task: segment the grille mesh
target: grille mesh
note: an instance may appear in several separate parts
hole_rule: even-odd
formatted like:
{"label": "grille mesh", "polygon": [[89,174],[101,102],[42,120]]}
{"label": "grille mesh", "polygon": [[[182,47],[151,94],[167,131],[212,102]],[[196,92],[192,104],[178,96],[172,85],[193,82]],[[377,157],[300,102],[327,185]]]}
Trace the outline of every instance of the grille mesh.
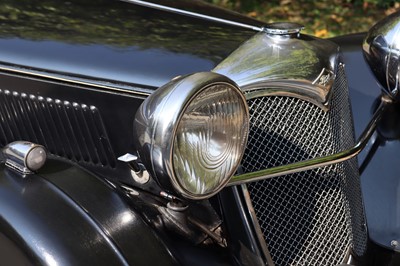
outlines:
{"label": "grille mesh", "polygon": [[[336,265],[343,261],[349,247],[360,257],[364,252],[367,238],[357,165],[357,161],[354,159],[343,163],[299,173],[278,177],[249,184],[248,189],[257,218],[272,257],[276,265]],[[351,113],[348,97],[347,84],[343,69],[341,67],[335,81],[330,111],[326,112],[313,104],[296,98],[276,96],[270,97],[261,97],[248,100],[251,115],[250,122],[251,126],[248,146],[243,159],[243,168],[245,173],[334,153],[354,145],[354,136]]]}

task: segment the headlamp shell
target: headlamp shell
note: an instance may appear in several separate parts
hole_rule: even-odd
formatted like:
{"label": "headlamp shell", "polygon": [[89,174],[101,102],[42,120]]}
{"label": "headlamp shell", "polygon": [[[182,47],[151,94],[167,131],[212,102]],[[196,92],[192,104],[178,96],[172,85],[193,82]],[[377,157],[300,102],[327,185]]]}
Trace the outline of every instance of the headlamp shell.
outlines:
{"label": "headlamp shell", "polygon": [[237,170],[245,149],[249,128],[249,116],[248,107],[244,95],[234,82],[222,75],[210,72],[202,72],[175,79],[158,89],[143,102],[136,114],[134,125],[134,140],[140,158],[147,169],[160,185],[167,190],[172,190],[189,199],[202,199],[210,197],[222,189]]}
{"label": "headlamp shell", "polygon": [[383,90],[393,98],[399,100],[400,96],[399,89],[400,91],[400,11],[398,11],[376,23],[368,32],[363,43],[363,48],[364,56],[371,69]]}

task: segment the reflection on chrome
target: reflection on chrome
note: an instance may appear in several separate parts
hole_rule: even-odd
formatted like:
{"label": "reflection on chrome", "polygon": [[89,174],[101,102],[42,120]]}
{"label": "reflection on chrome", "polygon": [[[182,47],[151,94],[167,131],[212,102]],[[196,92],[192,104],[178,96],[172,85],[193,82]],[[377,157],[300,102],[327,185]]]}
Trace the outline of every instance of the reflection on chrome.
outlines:
{"label": "reflection on chrome", "polygon": [[363,46],[364,55],[372,71],[384,90],[392,97],[396,97],[399,98],[399,90],[400,82],[399,78],[400,70],[400,11],[395,13],[382,20],[372,27],[365,38]]}
{"label": "reflection on chrome", "polygon": [[329,107],[330,94],[339,62],[338,53],[339,47],[330,41],[318,39],[310,36],[300,34],[301,25],[290,23],[274,23],[268,25],[263,32],[257,34],[242,45],[216,67],[212,71],[225,75],[237,83],[243,91],[254,93],[262,93],[274,96],[287,96],[296,97],[313,103],[326,111]]}
{"label": "reflection on chrome", "polygon": [[135,138],[137,151],[146,168],[162,187],[174,190],[186,198],[199,199],[211,197],[223,188],[237,169],[243,156],[246,145],[249,129],[249,115],[247,103],[243,92],[229,79],[222,75],[211,72],[203,72],[190,75],[173,80],[156,91],[144,101],[135,118]]}
{"label": "reflection on chrome", "polygon": [[[236,141],[246,134],[246,127],[240,126],[246,124],[246,117],[243,113],[243,103],[240,95],[234,92],[230,87],[223,85],[214,85],[204,90],[189,104],[184,113],[179,124],[174,142],[173,157],[174,170],[180,184],[191,193],[196,194],[207,194],[213,191],[229,177],[233,175],[240,160],[244,145],[243,141]],[[193,126],[193,121],[196,126]]]}
{"label": "reflection on chrome", "polygon": [[228,186],[243,184],[284,175],[295,173],[342,162],[350,159],[358,155],[365,147],[375,131],[379,121],[380,121],[385,110],[392,100],[385,95],[381,96],[381,103],[371,120],[355,145],[350,149],[334,154],[294,163],[270,168],[254,172],[233,176],[229,182]]}

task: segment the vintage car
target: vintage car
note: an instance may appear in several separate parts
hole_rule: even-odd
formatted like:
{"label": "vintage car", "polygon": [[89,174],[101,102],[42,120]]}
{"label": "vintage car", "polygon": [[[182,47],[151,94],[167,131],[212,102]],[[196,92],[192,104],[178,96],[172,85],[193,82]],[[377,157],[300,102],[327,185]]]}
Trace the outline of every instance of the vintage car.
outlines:
{"label": "vintage car", "polygon": [[326,39],[301,34],[302,25],[288,22],[267,24],[197,1],[139,1],[74,0],[18,1],[5,0],[0,3],[0,225],[0,265],[351,265],[400,265],[400,141],[400,106],[397,101],[399,86],[400,13],[393,14],[372,27],[369,32]]}

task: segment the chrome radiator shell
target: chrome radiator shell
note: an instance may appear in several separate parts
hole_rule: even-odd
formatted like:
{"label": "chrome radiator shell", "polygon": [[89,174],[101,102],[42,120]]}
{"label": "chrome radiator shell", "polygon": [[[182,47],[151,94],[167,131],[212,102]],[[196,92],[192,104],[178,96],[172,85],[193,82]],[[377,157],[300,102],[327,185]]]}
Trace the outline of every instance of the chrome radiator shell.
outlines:
{"label": "chrome radiator shell", "polygon": [[[246,203],[250,211],[255,213],[254,226],[262,232],[260,241],[264,241],[275,265],[337,265],[344,261],[350,251],[357,256],[362,256],[366,250],[367,236],[364,212],[361,194],[357,162],[355,158],[338,164],[252,183],[241,187],[249,200]],[[348,148],[354,145],[354,133],[346,79],[343,65],[339,65],[332,91],[330,106],[329,110],[324,110],[315,104],[296,97],[280,96],[262,96],[248,99],[250,110],[250,133],[248,145],[242,164],[244,172],[252,172],[266,168],[295,162],[335,153]]]}

